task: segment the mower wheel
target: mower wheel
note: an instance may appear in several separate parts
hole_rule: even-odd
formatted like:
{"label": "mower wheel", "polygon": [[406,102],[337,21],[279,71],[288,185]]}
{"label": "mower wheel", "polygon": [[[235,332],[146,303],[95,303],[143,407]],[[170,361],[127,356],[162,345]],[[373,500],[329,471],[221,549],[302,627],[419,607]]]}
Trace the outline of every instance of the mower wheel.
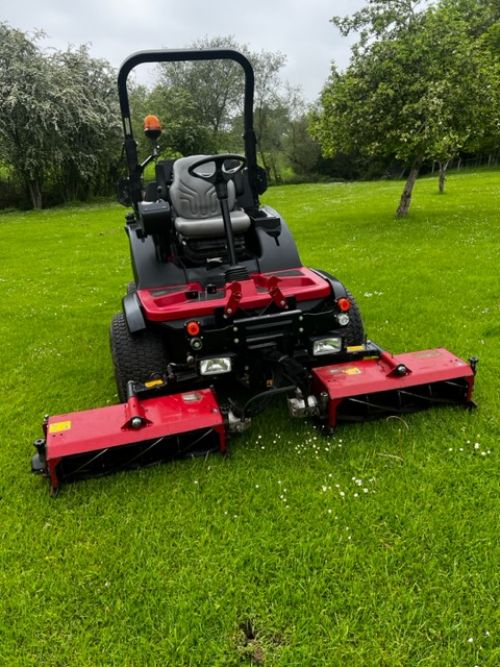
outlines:
{"label": "mower wheel", "polygon": [[137,288],[136,285],[136,283],[134,281],[130,281],[127,285],[127,294],[129,294],[135,292]]}
{"label": "mower wheel", "polygon": [[346,289],[347,297],[351,303],[351,307],[349,310],[349,315],[350,321],[346,328],[344,329],[346,342],[348,346],[361,345],[365,340],[365,336],[364,327],[360,311],[356,301],[350,291]]}
{"label": "mower wheel", "polygon": [[123,402],[127,400],[127,383],[131,380],[143,383],[158,374],[164,374],[167,368],[168,360],[165,347],[159,335],[154,331],[147,329],[133,334],[129,331],[124,314],[120,313],[113,317],[110,329],[110,340],[111,350],[119,399]]}

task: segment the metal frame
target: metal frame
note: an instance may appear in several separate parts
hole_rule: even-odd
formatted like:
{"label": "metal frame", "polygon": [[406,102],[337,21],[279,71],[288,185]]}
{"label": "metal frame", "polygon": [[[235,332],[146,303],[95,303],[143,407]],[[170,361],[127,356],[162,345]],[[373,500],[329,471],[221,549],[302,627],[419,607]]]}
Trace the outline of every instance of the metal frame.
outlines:
{"label": "metal frame", "polygon": [[243,68],[245,76],[244,105],[244,135],[245,155],[247,160],[249,181],[256,208],[258,204],[258,174],[256,150],[256,138],[253,126],[254,76],[253,68],[249,60],[241,53],[233,49],[217,48],[218,49],[152,50],[140,51],[133,54],[122,63],[118,76],[118,86],[119,100],[123,123],[124,139],[124,148],[130,180],[130,194],[134,208],[142,198],[141,189],[141,183],[142,169],[137,157],[137,146],[134,138],[130,116],[129,98],[127,88],[127,78],[131,71],[140,64],[164,62],[200,61],[228,59],[236,62]]}

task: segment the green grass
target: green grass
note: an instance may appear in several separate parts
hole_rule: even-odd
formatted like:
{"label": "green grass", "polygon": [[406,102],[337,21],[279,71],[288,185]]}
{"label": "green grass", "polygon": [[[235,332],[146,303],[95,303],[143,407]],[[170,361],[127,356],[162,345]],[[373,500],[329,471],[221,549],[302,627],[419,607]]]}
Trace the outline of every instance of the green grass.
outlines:
{"label": "green grass", "polygon": [[44,481],[29,474],[32,439],[39,437],[42,415],[96,406],[116,401],[108,344],[108,324],[130,279],[127,242],[122,229],[123,209],[111,205],[0,215],[0,375],[3,398],[0,408],[0,666],[211,666],[277,665],[289,667],[369,666],[498,666],[498,493],[500,285],[500,172],[451,175],[445,196],[435,195],[435,180],[419,180],[409,218],[398,222],[392,217],[402,184],[393,182],[291,186],[271,189],[263,199],[283,213],[296,236],[304,263],[331,271],[344,281],[358,298],[369,336],[393,352],[443,345],[461,356],[480,356],[476,396],[479,410],[445,409],[342,428],[325,440],[307,422],[291,422],[280,405],[257,419],[251,432],[231,442],[231,457],[189,461],[68,485],[56,501],[50,498]]}

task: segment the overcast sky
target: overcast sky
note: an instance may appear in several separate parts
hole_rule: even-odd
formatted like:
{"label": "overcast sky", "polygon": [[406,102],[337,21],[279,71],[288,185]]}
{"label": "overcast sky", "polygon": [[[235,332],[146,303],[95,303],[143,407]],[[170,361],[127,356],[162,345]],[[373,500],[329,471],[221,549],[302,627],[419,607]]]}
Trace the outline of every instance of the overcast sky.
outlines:
{"label": "overcast sky", "polygon": [[279,51],[287,56],[287,65],[282,71],[282,78],[294,85],[300,85],[307,99],[312,102],[318,95],[329,73],[332,59],[342,69],[349,61],[350,40],[343,38],[329,21],[332,16],[350,14],[364,4],[364,0],[231,0],[108,0],[0,0],[0,20],[24,31],[43,30],[48,36],[41,44],[63,50],[69,45],[89,44],[92,57],[104,57],[117,67],[132,52],[144,49],[188,47],[193,41],[208,36],[233,36],[239,44],[247,44],[252,51]]}

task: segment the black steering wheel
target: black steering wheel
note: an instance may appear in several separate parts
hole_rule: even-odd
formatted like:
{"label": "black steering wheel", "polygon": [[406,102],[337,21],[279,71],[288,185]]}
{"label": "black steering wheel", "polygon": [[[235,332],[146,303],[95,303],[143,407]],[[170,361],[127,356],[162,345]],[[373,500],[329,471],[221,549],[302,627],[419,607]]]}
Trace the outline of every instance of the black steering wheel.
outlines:
{"label": "black steering wheel", "polygon": [[[246,158],[242,155],[226,153],[228,154],[220,154],[204,157],[189,166],[188,171],[189,174],[207,181],[213,184],[226,183],[236,174],[240,172],[245,166],[247,162]],[[225,164],[230,161],[237,164],[231,168]],[[207,168],[202,169],[203,165]]]}

